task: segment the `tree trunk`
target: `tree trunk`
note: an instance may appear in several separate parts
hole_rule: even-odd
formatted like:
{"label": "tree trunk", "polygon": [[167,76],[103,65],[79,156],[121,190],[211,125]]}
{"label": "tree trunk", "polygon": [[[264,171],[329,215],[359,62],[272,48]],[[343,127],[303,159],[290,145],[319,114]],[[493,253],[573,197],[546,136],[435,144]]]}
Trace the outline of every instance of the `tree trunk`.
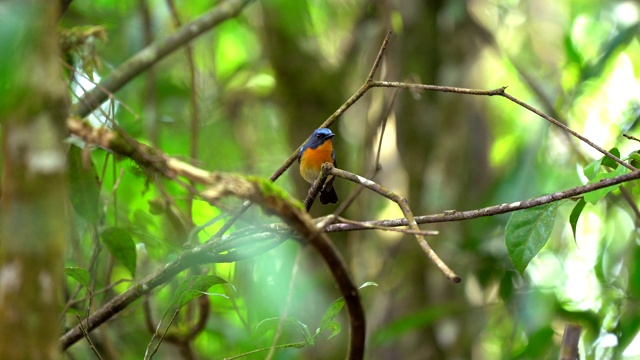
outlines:
{"label": "tree trunk", "polygon": [[1,31],[4,35],[0,40],[3,56],[0,62],[0,88],[4,92],[0,104],[0,120],[2,124],[2,197],[0,205],[0,359],[56,359],[61,357],[58,342],[59,330],[60,294],[63,279],[63,257],[68,228],[66,205],[67,197],[66,158],[63,143],[65,122],[68,107],[60,70],[60,61],[56,31],[56,20],[58,16],[58,2],[45,0],[15,0],[2,3],[4,18]]}

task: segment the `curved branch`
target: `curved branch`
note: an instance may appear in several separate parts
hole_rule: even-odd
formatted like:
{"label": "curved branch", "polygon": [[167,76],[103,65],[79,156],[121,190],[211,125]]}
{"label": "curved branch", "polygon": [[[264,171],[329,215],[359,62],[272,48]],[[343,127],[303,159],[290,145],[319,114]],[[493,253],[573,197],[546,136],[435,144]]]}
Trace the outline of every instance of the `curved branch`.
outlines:
{"label": "curved branch", "polygon": [[219,198],[229,195],[233,195],[256,203],[278,215],[305,241],[314,248],[322,257],[332,274],[345,300],[350,319],[350,325],[351,333],[348,359],[363,359],[365,346],[365,318],[357,288],[351,279],[345,263],[339,252],[324,232],[321,227],[317,227],[304,209],[286,198],[278,196],[277,192],[270,189],[270,182],[257,180],[250,181],[241,176],[219,173],[214,173],[215,179],[212,186],[201,193],[201,198],[214,204]]}
{"label": "curved branch", "polygon": [[72,114],[82,117],[86,116],[97,108],[108,98],[110,94],[118,90],[148,68],[190,41],[222,22],[237,15],[252,0],[228,0],[221,3],[212,10],[193,21],[182,26],[174,33],[162,41],[153,43],[143,49],[123,63],[106,77],[92,90],[84,94],[72,108]]}
{"label": "curved branch", "polygon": [[449,280],[455,283],[459,283],[462,279],[452,271],[435,252],[428,243],[418,227],[416,220],[409,206],[406,198],[400,196],[393,192],[370,180],[352,173],[336,168],[330,163],[322,164],[323,172],[328,172],[332,175],[340,177],[361,185],[383,196],[397,204],[405,217],[406,224],[410,229],[414,231],[414,235],[419,244],[427,256]]}

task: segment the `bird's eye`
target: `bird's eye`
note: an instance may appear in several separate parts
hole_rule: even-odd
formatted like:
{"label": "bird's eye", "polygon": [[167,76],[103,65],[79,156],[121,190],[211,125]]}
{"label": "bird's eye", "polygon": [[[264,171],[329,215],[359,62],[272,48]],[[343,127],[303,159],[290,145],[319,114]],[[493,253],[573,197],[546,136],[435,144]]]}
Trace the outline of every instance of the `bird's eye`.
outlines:
{"label": "bird's eye", "polygon": [[323,137],[319,134],[318,135],[317,133],[316,138],[320,138],[319,139]]}

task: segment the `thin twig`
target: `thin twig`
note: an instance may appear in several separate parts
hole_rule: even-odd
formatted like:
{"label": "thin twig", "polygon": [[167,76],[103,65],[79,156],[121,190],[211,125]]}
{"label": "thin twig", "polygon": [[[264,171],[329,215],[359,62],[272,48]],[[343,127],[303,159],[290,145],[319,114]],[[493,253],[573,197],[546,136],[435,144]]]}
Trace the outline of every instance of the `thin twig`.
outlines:
{"label": "thin twig", "polygon": [[624,133],[623,136],[628,139],[630,140],[634,140],[635,141],[640,142],[640,138],[639,140],[637,137]]}
{"label": "thin twig", "polygon": [[366,82],[370,82],[374,80],[373,79],[382,61],[383,56],[388,44],[392,33],[390,29],[386,34],[384,38],[383,42],[375,59],[366,81]]}
{"label": "thin twig", "polygon": [[[210,263],[229,263],[254,256],[260,253],[267,251],[269,247],[257,248],[255,252],[240,253],[236,251],[224,250],[227,245],[213,246],[209,251],[203,251],[202,247],[197,247],[183,252],[177,259],[170,262],[154,273],[141,280],[121,294],[116,296],[97,310],[90,316],[86,320],[86,331],[91,331],[124,309],[130,304],[159,286],[164,284],[173,278],[179,273],[195,265]],[[62,349],[65,349],[79,340],[83,335],[79,325],[65,332],[59,340]],[[273,249],[273,245],[269,246]]]}
{"label": "thin twig", "polygon": [[[266,347],[264,348],[260,348],[245,352],[244,353],[228,357],[225,357],[224,360],[233,360],[266,351],[271,349],[271,347]],[[297,343],[293,343],[278,345],[274,348],[279,349],[294,348],[299,349],[304,347],[308,345],[306,342],[295,342]]]}
{"label": "thin twig", "polygon": [[386,111],[382,119],[382,121],[380,133],[376,155],[374,163],[374,169],[377,171],[381,167],[380,160],[381,153],[382,149],[382,145],[386,128],[387,122],[393,108],[398,91],[394,89],[392,96]]}
{"label": "thin twig", "polygon": [[418,90],[454,93],[471,95],[486,96],[495,96],[502,95],[506,88],[506,86],[490,90],[461,88],[448,86],[430,85],[411,83],[400,82],[382,81],[372,81],[370,84],[371,87],[383,87],[398,88]]}
{"label": "thin twig", "polygon": [[78,326],[79,326],[81,331],[83,335],[87,340],[89,344],[90,349],[94,352],[98,359],[102,360],[102,358],[100,354],[95,346],[91,340],[89,334],[87,330],[82,324],[82,319],[79,314],[75,314],[79,322]]}
{"label": "thin twig", "polygon": [[410,229],[389,227],[374,225],[370,223],[363,222],[350,220],[343,217],[338,216],[337,220],[345,224],[350,224],[356,226],[360,226],[364,228],[377,230],[390,231],[402,233],[412,235],[434,236],[439,234],[439,231],[433,230],[422,230],[418,231]]}
{"label": "thin twig", "polygon": [[71,296],[69,298],[65,304],[65,305],[59,316],[59,321],[61,322],[65,319],[67,311],[68,311],[70,307],[76,304],[77,303],[82,302],[86,299],[78,300],[74,301],[74,300],[84,286],[80,285],[78,285]]}
{"label": "thin twig", "polygon": [[501,96],[508,99],[513,102],[530,111],[561,128],[575,137],[579,139],[595,149],[618,163],[632,171],[638,170],[636,168],[627,163],[623,161],[619,158],[603,148],[602,148],[585,137],[579,134],[564,124],[530,105],[526,103],[503,91],[500,95]]}
{"label": "thin twig", "polygon": [[153,349],[149,355],[148,359],[152,359],[158,350],[160,345],[165,337],[169,329],[180,311],[180,308],[177,308],[174,312],[174,313],[162,334],[160,338]]}

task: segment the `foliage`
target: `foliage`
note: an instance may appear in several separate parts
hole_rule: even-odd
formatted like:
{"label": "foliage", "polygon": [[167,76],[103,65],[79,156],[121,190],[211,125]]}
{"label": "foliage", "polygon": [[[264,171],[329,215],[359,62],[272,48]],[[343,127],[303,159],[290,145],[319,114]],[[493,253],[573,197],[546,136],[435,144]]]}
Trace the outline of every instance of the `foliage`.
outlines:
{"label": "foliage", "polygon": [[[192,41],[193,73],[183,50],[169,56],[119,90],[90,119],[206,170],[237,172],[258,180],[264,192],[286,199],[303,199],[309,187],[298,175],[296,165],[274,185],[264,181],[365,80],[383,35],[390,25],[395,30],[378,77],[387,80],[487,89],[508,85],[509,92],[550,115],[628,163],[638,162],[638,143],[620,135],[636,133],[640,103],[637,75],[640,71],[639,6],[633,2],[525,1],[390,2],[277,0],[250,4],[241,14]],[[638,187],[632,182],[591,192],[570,201],[555,202],[501,216],[429,225],[441,234],[429,241],[442,259],[464,279],[461,287],[447,282],[407,234],[379,231],[331,233],[331,238],[348,260],[355,283],[374,281],[379,287],[362,293],[369,335],[368,358],[404,358],[423,353],[425,359],[532,359],[556,357],[564,324],[570,321],[582,325],[581,359],[620,358],[640,353],[633,343],[639,331],[640,255],[638,248]],[[571,137],[534,114],[501,98],[413,91],[372,89],[333,125],[339,166],[365,177],[374,162],[382,120],[389,121],[382,137],[381,170],[374,180],[407,198],[415,215],[517,202],[624,174],[630,170]],[[92,338],[108,358],[141,358],[158,324],[152,322],[174,306],[183,307],[169,327],[176,330],[160,343],[158,358],[193,355],[202,358],[233,357],[262,358],[275,344],[277,359],[343,357],[347,344],[346,318],[340,316],[345,299],[334,300],[337,293],[317,255],[288,240],[267,253],[240,252],[242,261],[195,264],[150,293],[142,311],[134,302]],[[251,207],[222,238],[215,235],[241,203],[234,198],[210,206],[177,183],[107,150],[78,144],[68,147],[70,206],[76,215],[67,258],[66,329],[78,325],[77,315],[92,312],[182,256],[183,251],[208,242],[213,244],[278,221]],[[61,32],[69,35],[65,64],[82,76],[69,77],[70,94],[89,88],[153,40],[164,39],[176,30],[167,2],[148,0],[135,7],[130,2],[74,2],[60,20]],[[348,218],[372,220],[401,217],[396,206],[365,190],[344,215]],[[183,25],[211,10],[203,2],[174,1]],[[67,350],[74,358],[92,357],[90,346],[83,340]],[[0,37],[10,37],[17,27],[11,18],[0,29]],[[354,187],[337,179],[335,185],[344,200]],[[299,274],[293,278],[295,252],[302,251]],[[328,214],[336,208],[314,208],[312,217]],[[254,251],[264,239],[253,234]],[[319,324],[314,335],[305,324]],[[219,283],[221,292],[208,292]]]}

